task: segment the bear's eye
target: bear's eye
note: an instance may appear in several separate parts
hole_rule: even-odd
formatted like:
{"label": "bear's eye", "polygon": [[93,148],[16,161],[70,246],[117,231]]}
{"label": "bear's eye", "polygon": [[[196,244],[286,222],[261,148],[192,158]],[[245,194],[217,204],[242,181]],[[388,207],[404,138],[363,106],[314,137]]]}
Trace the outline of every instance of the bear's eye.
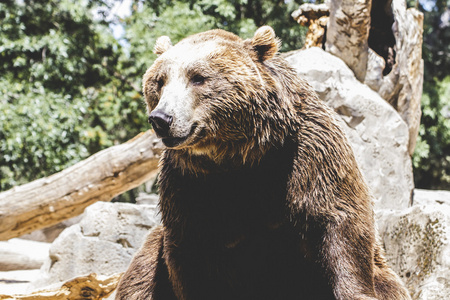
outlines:
{"label": "bear's eye", "polygon": [[156,82],[157,84],[158,90],[160,90],[164,85],[164,81],[161,77],[159,80],[158,78]]}
{"label": "bear's eye", "polygon": [[196,75],[192,77],[191,81],[193,85],[202,85],[205,81],[206,78],[200,75]]}

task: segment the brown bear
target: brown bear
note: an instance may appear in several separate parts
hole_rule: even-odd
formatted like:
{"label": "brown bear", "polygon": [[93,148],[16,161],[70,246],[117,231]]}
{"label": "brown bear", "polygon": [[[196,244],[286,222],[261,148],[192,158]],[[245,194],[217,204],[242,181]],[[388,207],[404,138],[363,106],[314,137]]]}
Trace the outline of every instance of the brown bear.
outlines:
{"label": "brown bear", "polygon": [[160,207],[162,226],[154,229],[134,258],[118,287],[116,299],[188,300],[291,299],[411,299],[401,281],[386,264],[381,247],[376,239],[371,196],[356,162],[350,145],[330,110],[317,96],[310,86],[278,55],[279,41],[270,27],[264,26],[257,30],[252,39],[244,40],[233,34],[222,30],[213,30],[191,36],[172,46],[168,37],[159,37],[154,50],[160,55],[144,76],[143,89],[153,128],[167,147],[161,160],[160,187]]}

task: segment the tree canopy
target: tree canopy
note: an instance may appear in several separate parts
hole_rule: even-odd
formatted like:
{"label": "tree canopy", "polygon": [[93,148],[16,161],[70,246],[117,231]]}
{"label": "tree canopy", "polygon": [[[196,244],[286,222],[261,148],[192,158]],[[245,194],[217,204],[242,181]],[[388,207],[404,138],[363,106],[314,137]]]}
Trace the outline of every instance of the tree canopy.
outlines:
{"label": "tree canopy", "polygon": [[422,117],[418,141],[413,158],[415,183],[418,188],[441,189],[450,189],[450,4],[443,0],[436,0],[411,3],[424,13],[424,39],[423,48],[424,70],[424,81],[422,101]]}
{"label": "tree canopy", "polygon": [[[188,35],[213,28],[222,28],[249,39],[259,26],[267,24],[272,26],[282,41],[282,52],[302,48],[306,29],[298,25],[289,15],[304,2],[320,2],[324,1],[244,0],[149,0],[130,0],[131,14],[120,17],[115,14],[120,0],[84,0],[80,1],[58,0],[0,0],[0,191],[59,171],[102,149],[123,142],[150,127],[146,122],[146,111],[140,90],[142,76],[156,57],[152,52],[155,39],[162,35],[169,35],[174,43]],[[411,6],[416,6],[425,13],[424,43],[425,77],[421,134],[414,158],[416,185],[425,188],[450,188],[450,126],[449,23],[449,9],[445,0],[425,1],[408,1]],[[111,28],[122,28],[124,33],[117,38]],[[421,6],[425,2],[429,7]]]}
{"label": "tree canopy", "polygon": [[[250,37],[258,26],[267,23],[273,26],[284,40],[284,50],[300,48],[303,42],[303,30],[288,16],[302,1],[242,0],[229,1],[221,0],[185,1],[131,1],[131,15],[121,18],[114,15],[115,4],[122,1],[94,0],[73,1],[65,0],[1,0],[0,8],[0,98],[0,191],[59,171],[104,148],[123,142],[150,127],[146,122],[146,113],[140,90],[142,75],[155,58],[152,49],[157,37],[168,34],[174,43],[190,34],[214,28],[222,28],[236,33],[244,37]],[[117,40],[113,35],[111,25],[124,27],[124,35]]]}
{"label": "tree canopy", "polygon": [[[56,172],[104,147],[109,146],[126,134],[126,129],[115,128],[118,124],[116,120],[118,113],[121,118],[129,117],[135,120],[136,114],[128,116],[133,108],[131,103],[120,101],[126,91],[121,87],[122,83],[113,76],[114,70],[119,61],[120,54],[119,45],[110,32],[108,24],[94,20],[90,12],[95,6],[97,2],[83,1],[74,3],[70,1],[21,1],[9,0],[0,2],[0,18],[2,22],[0,29],[0,98],[0,185],[1,190]],[[121,109],[122,104],[128,106],[128,111]]]}

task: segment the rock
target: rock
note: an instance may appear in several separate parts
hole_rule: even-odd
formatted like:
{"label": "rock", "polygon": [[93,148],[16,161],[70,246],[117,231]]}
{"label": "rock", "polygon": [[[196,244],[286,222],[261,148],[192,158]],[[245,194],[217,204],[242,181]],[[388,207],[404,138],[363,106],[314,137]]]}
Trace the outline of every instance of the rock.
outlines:
{"label": "rock", "polygon": [[154,206],[138,205],[123,203],[112,203],[98,202],[86,208],[80,223],[65,229],[50,247],[49,255],[41,269],[40,278],[33,283],[33,288],[40,288],[54,283],[66,281],[72,278],[93,273],[100,275],[110,275],[125,271],[134,253],[140,246],[151,228],[160,223]]}
{"label": "rock", "polygon": [[157,209],[157,207],[159,200],[159,195],[157,194],[152,193],[148,194],[148,193],[141,192],[136,198],[136,204],[140,205],[143,204],[152,206],[155,209]]}
{"label": "rock", "polygon": [[383,83],[383,75],[382,75],[386,65],[384,58],[377,54],[376,52],[369,48],[368,66],[364,82],[368,86],[375,91],[379,90]]}
{"label": "rock", "polygon": [[414,192],[413,201],[413,205],[438,205],[445,204],[450,205],[450,191],[431,190],[415,189]]}
{"label": "rock", "polygon": [[27,292],[30,283],[38,278],[40,274],[40,269],[35,269],[33,270],[26,270],[6,271],[0,272],[0,295],[22,294]]}
{"label": "rock", "polygon": [[31,241],[15,238],[5,242],[1,240],[0,245],[0,271],[25,270],[38,269],[41,267],[49,253],[50,244],[33,241]]}
{"label": "rock", "polygon": [[415,190],[414,195],[414,206],[401,211],[385,210],[376,211],[377,222],[381,238],[386,250],[386,257],[392,267],[405,282],[414,300],[431,300],[450,299],[450,246],[449,242],[450,234],[450,192]]}
{"label": "rock", "polygon": [[411,161],[408,150],[408,127],[396,111],[374,91],[357,80],[352,72],[342,60],[314,46],[314,48],[296,52],[285,58],[297,71],[300,75],[307,79],[316,91],[321,99],[328,103],[335,110],[342,121],[344,129],[354,149],[356,157],[375,198],[375,208],[400,209],[409,207],[413,188],[413,178]]}
{"label": "rock", "polygon": [[31,233],[23,235],[19,238],[23,239],[48,243],[52,243],[59,235],[63,230],[77,223],[81,220],[81,215],[71,218],[49,227],[31,232]]}

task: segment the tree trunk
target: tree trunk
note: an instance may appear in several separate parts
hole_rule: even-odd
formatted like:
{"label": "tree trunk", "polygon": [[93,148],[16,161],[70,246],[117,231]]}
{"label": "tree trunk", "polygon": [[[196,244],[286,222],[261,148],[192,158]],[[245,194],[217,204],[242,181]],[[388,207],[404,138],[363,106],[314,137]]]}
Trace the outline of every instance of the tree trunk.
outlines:
{"label": "tree trunk", "polygon": [[338,0],[330,2],[330,15],[326,37],[326,50],[336,56],[342,59],[353,72],[358,80],[363,82],[366,74],[368,58],[368,43],[371,15],[370,17],[371,7],[371,0]]}
{"label": "tree trunk", "polygon": [[378,92],[386,100],[397,110],[409,127],[409,152],[411,156],[414,152],[417,138],[419,131],[421,115],[421,100],[423,84],[424,66],[422,57],[423,27],[423,14],[415,9],[407,9],[405,1],[399,0],[392,0],[392,10],[394,21],[393,28],[393,32],[395,39],[395,59],[391,72],[382,78],[382,84]]}
{"label": "tree trunk", "polygon": [[5,240],[23,235],[32,231],[50,226],[82,213],[84,208],[97,201],[110,201],[113,197],[138,186],[152,177],[157,170],[160,155],[163,148],[162,144],[152,131],[142,133],[126,143],[108,148],[58,173],[11,189],[0,194],[0,240]]}
{"label": "tree trunk", "polygon": [[326,37],[321,37],[324,27],[327,5],[304,4],[292,15],[300,24],[309,26],[309,32],[306,37],[305,47],[312,46],[322,46],[321,41],[325,38],[325,47],[327,51],[342,59],[353,72],[358,80],[368,85],[395,108],[409,127],[409,139],[408,152],[413,155],[420,124],[421,111],[420,102],[422,94],[423,76],[422,44],[423,26],[423,14],[414,8],[407,9],[406,0],[380,0],[376,1],[366,0],[351,1],[347,0],[330,1],[329,16],[326,32]]}

